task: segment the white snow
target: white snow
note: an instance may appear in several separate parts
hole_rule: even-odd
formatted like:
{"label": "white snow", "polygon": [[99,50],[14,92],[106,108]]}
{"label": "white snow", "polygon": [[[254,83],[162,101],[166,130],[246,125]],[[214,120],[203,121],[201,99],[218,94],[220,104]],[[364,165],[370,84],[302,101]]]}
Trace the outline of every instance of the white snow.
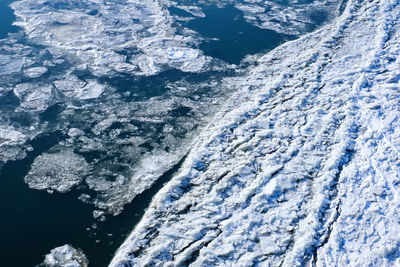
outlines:
{"label": "white snow", "polygon": [[303,266],[310,263],[319,266],[392,266],[400,264],[400,235],[399,200],[400,136],[399,103],[400,5],[398,1],[388,0],[359,1],[350,0],[343,14],[332,23],[315,32],[283,45],[262,57],[241,81],[241,90],[234,94],[209,125],[198,137],[179,173],[154,198],[143,218],[117,252],[110,266],[143,266],[147,265],[164,266],[190,265],[195,266],[251,266],[258,263],[262,266]]}

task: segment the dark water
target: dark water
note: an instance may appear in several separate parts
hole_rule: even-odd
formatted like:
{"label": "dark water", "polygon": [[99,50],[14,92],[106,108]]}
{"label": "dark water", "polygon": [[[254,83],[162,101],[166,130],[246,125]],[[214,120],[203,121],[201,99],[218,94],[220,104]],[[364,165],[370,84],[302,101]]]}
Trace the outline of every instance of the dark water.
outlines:
{"label": "dark water", "polygon": [[0,0],[0,39],[7,37],[8,33],[16,32],[19,29],[11,24],[15,19],[15,17],[13,11],[8,5],[12,2],[14,2],[11,0]]}
{"label": "dark water", "polygon": [[[55,247],[70,243],[74,248],[81,248],[88,257],[90,262],[90,266],[106,266],[110,261],[115,251],[139,221],[152,198],[173,175],[179,167],[181,162],[168,171],[150,188],[134,199],[131,204],[126,205],[124,210],[120,215],[113,217],[108,217],[106,222],[96,222],[92,215],[93,206],[82,202],[76,198],[83,193],[90,193],[86,188],[77,189],[65,194],[56,193],[50,194],[30,189],[24,182],[24,177],[28,172],[34,159],[61,141],[66,138],[61,132],[56,131],[41,136],[31,142],[33,150],[22,160],[7,163],[2,168],[0,174],[0,209],[1,213],[0,228],[0,266],[33,266],[42,262],[45,254]],[[204,36],[219,39],[202,43],[200,47],[206,54],[230,63],[238,63],[245,55],[265,51],[273,48],[285,41],[289,37],[280,35],[272,31],[259,29],[245,22],[240,12],[230,6],[221,9],[214,6],[205,7],[206,18],[198,18],[187,23],[187,27],[194,29]],[[165,86],[168,82],[175,81],[182,73],[175,70],[170,70],[153,77],[139,79],[126,77],[114,78],[106,80],[121,92],[134,88],[137,93],[134,97],[142,101],[161,94],[166,90]],[[1,36],[15,29],[11,26],[12,12],[6,8],[6,2],[0,2],[1,22]],[[42,114],[41,119],[48,121],[50,125],[58,122],[57,115],[63,107],[55,105]],[[207,79],[207,74],[184,74],[197,79]],[[178,109],[177,113],[183,113],[188,111]],[[8,13],[8,20],[2,21]]]}
{"label": "dark water", "polygon": [[96,223],[96,229],[90,228],[94,222],[92,215],[93,207],[77,199],[80,193],[87,193],[81,190],[75,191],[65,194],[49,194],[41,191],[31,190],[23,183],[23,178],[29,170],[29,166],[37,156],[59,142],[63,137],[59,131],[44,135],[38,138],[31,143],[34,149],[25,159],[5,164],[0,175],[0,196],[1,224],[0,258],[1,266],[33,266],[43,261],[43,256],[51,249],[68,243],[76,247],[82,248],[90,260],[90,266],[106,266],[112,258],[114,252],[132,230],[132,226],[137,224],[151,200],[153,195],[161,189],[164,183],[171,179],[172,175],[179,167],[183,160],[164,174],[152,187],[136,197],[132,203],[127,205],[124,212],[117,216],[111,217],[106,221],[101,223]]}
{"label": "dark water", "polygon": [[[206,16],[205,18],[197,18],[186,23],[185,26],[194,30],[203,36],[212,39],[202,43],[199,47],[205,54],[232,64],[238,64],[247,55],[265,52],[274,48],[280,44],[288,40],[293,38],[292,36],[279,34],[271,30],[262,29],[246,22],[241,11],[230,5],[223,8],[219,8],[214,5],[206,6],[203,10]],[[171,12],[183,16],[187,12],[175,8],[171,8]]]}

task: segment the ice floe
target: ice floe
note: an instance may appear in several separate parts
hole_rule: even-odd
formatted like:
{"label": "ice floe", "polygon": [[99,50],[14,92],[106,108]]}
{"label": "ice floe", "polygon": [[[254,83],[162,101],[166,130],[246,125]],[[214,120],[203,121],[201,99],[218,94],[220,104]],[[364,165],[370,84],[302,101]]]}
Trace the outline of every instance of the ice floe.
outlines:
{"label": "ice floe", "polygon": [[25,181],[29,186],[31,188],[39,190],[45,190],[51,194],[55,191],[63,193],[67,192],[80,183],[89,172],[90,171],[90,167],[83,157],[76,154],[69,150],[63,150],[59,151],[49,152],[37,157],[33,163],[29,172],[25,177]]}
{"label": "ice floe", "polygon": [[366,1],[350,0],[342,15],[332,23],[313,33],[283,45],[260,58],[247,77],[240,82],[242,89],[235,93],[206,129],[199,135],[180,171],[154,198],[143,218],[117,252],[110,266],[160,265],[223,266],[303,266],[309,264],[320,266],[366,266],[370,265],[393,266],[400,263],[399,244],[399,151],[400,139],[399,100],[400,9],[398,1]]}
{"label": "ice floe", "polygon": [[57,267],[61,266],[66,267],[88,267],[89,262],[84,254],[81,250],[73,248],[72,246],[67,244],[67,245],[62,246],[52,249],[50,253],[46,255],[43,263],[38,266],[45,267]]}
{"label": "ice floe", "polygon": [[21,100],[21,108],[36,111],[44,111],[51,103],[52,93],[53,87],[48,85],[25,83],[23,84],[19,84],[15,86],[14,90],[14,94]]}
{"label": "ice floe", "polygon": [[33,67],[24,70],[25,75],[29,77],[30,78],[36,78],[41,76],[47,72],[47,68],[45,67]]}
{"label": "ice floe", "polygon": [[0,55],[0,75],[5,75],[13,73],[20,71],[25,62],[24,61],[22,58],[13,58],[12,56],[6,55]]}

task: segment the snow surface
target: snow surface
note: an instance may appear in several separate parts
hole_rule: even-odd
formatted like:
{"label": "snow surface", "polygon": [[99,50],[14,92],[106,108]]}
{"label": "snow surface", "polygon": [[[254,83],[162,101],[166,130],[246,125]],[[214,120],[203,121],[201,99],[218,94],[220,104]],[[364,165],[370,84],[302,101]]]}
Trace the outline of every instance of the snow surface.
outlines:
{"label": "snow surface", "polygon": [[203,266],[303,266],[307,264],[319,266],[392,266],[400,264],[400,222],[399,211],[400,154],[399,88],[400,84],[400,2],[393,0],[349,0],[343,14],[332,23],[298,40],[287,43],[258,59],[257,64],[241,82],[242,89],[235,94],[198,138],[177,176],[156,195],[143,218],[117,252],[110,266],[178,266],[182,265]]}

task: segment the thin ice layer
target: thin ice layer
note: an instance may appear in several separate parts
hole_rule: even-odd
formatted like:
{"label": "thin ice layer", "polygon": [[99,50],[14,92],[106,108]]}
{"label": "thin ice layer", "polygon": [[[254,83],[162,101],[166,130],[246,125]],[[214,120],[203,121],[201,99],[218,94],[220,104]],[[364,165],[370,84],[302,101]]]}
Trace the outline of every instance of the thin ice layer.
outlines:
{"label": "thin ice layer", "polygon": [[258,64],[241,84],[243,89],[232,97],[223,110],[202,133],[179,173],[154,199],[143,219],[116,253],[110,266],[152,265],[233,266],[250,266],[256,264],[263,266],[303,266],[308,263],[320,265],[370,265],[391,266],[399,262],[398,245],[400,241],[398,209],[399,157],[399,62],[399,3],[395,1],[356,1],[350,1],[345,11],[335,22],[310,35],[282,46],[258,60]]}

